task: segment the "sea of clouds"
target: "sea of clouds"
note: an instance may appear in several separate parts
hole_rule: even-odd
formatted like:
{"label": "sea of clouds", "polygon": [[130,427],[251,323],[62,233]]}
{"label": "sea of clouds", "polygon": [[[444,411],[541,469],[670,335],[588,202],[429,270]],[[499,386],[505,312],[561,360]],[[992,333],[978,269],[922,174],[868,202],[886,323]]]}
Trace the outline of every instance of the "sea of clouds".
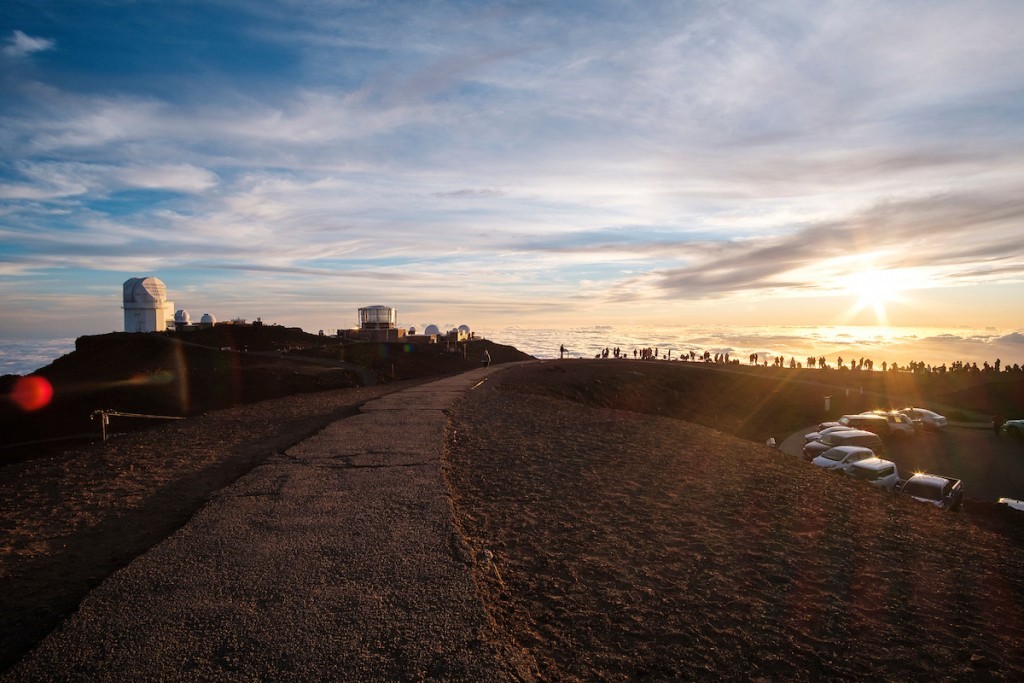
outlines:
{"label": "sea of clouds", "polygon": [[23,375],[28,374],[49,364],[58,358],[73,351],[75,347],[75,337],[66,338],[22,340],[0,339],[0,375]]}
{"label": "sea of clouds", "polygon": [[661,358],[670,355],[673,359],[691,351],[700,355],[707,351],[714,355],[728,353],[731,358],[747,364],[750,355],[756,353],[760,362],[772,362],[781,355],[787,363],[795,357],[798,363],[805,363],[808,357],[825,357],[828,364],[834,367],[840,357],[848,364],[851,359],[872,359],[877,371],[883,362],[904,365],[913,360],[935,366],[960,361],[982,365],[999,359],[1004,367],[1015,363],[1024,365],[1024,331],[916,328],[836,327],[764,327],[730,328],[704,327],[628,328],[600,325],[565,329],[534,329],[510,327],[479,333],[497,342],[511,345],[538,358],[558,358],[561,344],[566,346],[568,358],[593,358],[604,349],[617,347],[631,357],[634,349],[657,348]]}
{"label": "sea of clouds", "polygon": [[[727,354],[745,364],[755,352],[760,362],[772,362],[781,355],[787,365],[791,357],[804,364],[808,357],[824,358],[833,368],[840,357],[848,364],[851,359],[872,359],[877,371],[883,362],[904,365],[913,360],[935,366],[959,361],[981,365],[999,359],[1003,367],[1015,364],[1024,365],[1024,330],[845,327],[749,327],[731,328],[688,326],[653,328],[631,328],[603,325],[562,329],[510,327],[489,330],[474,330],[476,334],[502,344],[510,345],[540,359],[558,358],[560,345],[565,345],[569,358],[593,358],[605,348],[619,348],[631,358],[634,349],[657,348],[660,357],[676,358],[691,351],[696,353]],[[0,374],[29,374],[74,350],[75,337],[23,340],[0,339]]]}

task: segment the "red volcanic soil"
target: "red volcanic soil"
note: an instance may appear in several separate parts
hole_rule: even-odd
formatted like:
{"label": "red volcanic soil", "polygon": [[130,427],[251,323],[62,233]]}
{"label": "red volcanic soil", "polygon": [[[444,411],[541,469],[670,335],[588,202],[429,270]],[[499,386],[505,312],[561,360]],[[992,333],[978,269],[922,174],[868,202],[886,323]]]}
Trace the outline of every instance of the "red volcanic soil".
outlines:
{"label": "red volcanic soil", "polygon": [[[1016,532],[995,533],[962,514],[947,513],[819,469],[770,448],[726,434],[725,430],[763,437],[779,421],[805,424],[821,395],[820,387],[781,373],[729,373],[715,369],[628,362],[574,361],[527,365],[509,370],[465,397],[452,417],[446,470],[458,525],[474,555],[493,558],[475,568],[481,595],[523,677],[536,680],[873,679],[970,679],[1020,680],[1024,673],[1024,549],[1019,513],[1005,508],[999,523],[1016,522]],[[729,428],[718,431],[697,422]]]}

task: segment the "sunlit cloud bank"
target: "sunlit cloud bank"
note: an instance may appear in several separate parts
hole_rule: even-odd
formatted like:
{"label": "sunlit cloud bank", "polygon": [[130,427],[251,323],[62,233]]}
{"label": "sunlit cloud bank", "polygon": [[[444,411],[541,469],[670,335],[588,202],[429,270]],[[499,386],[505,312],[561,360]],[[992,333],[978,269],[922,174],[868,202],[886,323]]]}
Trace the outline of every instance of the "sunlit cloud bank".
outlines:
{"label": "sunlit cloud bank", "polygon": [[[1024,209],[1024,46],[1015,29],[1024,23],[1024,5],[1015,2],[827,3],[791,2],[342,3],[238,2],[190,5],[124,2],[42,5],[16,3],[0,17],[0,63],[5,95],[0,105],[0,295],[8,324],[46,337],[62,321],[74,320],[83,334],[117,327],[102,286],[115,294],[126,277],[156,274],[191,308],[228,309],[226,316],[264,316],[315,330],[369,302],[395,305],[413,320],[465,320],[489,326],[583,324],[612,317],[659,326],[665,318],[720,322],[701,302],[771,302],[774,324],[812,324],[811,307],[823,324],[1016,326],[1012,311],[1024,281],[1024,244],[1018,237]],[[952,290],[976,292],[990,301],[981,309]],[[64,294],[85,290],[93,303],[70,302]],[[753,314],[734,321],[737,326],[766,323]]]}
{"label": "sunlit cloud bank", "polygon": [[1024,331],[1004,333],[991,330],[961,330],[955,334],[930,329],[908,328],[815,327],[799,328],[722,328],[688,327],[637,329],[604,325],[569,329],[535,329],[511,327],[481,333],[499,342],[509,344],[542,359],[558,358],[561,345],[565,345],[568,358],[594,358],[605,348],[618,348],[629,357],[633,357],[633,349],[657,348],[660,358],[677,358],[692,351],[699,357],[706,351],[713,356],[726,354],[744,364],[749,363],[751,354],[758,354],[758,362],[773,362],[781,356],[788,365],[791,358],[805,367],[807,359],[825,357],[830,367],[836,367],[840,357],[848,365],[851,360],[871,359],[879,371],[883,363],[904,366],[913,360],[936,367],[956,361],[975,363],[980,367],[999,359],[1002,365],[1024,365]]}

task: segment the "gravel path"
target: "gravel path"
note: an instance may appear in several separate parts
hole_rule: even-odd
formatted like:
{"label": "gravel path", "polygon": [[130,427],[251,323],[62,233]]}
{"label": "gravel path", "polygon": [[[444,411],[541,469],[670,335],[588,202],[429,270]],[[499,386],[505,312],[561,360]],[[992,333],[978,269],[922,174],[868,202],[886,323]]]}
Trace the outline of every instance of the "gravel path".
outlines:
{"label": "gravel path", "polygon": [[7,674],[11,679],[243,680],[499,680],[513,678],[503,667],[488,620],[474,588],[468,553],[458,540],[440,464],[449,404],[497,369],[481,369],[389,395],[366,404],[359,415],[338,421],[317,435],[270,458],[214,497],[189,523],[93,590],[70,619]]}

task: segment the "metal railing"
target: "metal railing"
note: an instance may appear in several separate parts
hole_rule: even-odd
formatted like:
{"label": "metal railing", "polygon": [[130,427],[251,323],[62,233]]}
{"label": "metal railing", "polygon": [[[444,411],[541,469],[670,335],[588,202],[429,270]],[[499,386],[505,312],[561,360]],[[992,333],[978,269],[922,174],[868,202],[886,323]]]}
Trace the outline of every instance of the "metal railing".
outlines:
{"label": "metal railing", "polygon": [[107,428],[109,424],[111,416],[154,419],[181,420],[186,418],[179,416],[169,416],[142,414],[125,412],[108,409],[109,410],[94,410],[89,419],[95,419],[99,416],[101,427],[102,440],[106,441],[108,438]]}

